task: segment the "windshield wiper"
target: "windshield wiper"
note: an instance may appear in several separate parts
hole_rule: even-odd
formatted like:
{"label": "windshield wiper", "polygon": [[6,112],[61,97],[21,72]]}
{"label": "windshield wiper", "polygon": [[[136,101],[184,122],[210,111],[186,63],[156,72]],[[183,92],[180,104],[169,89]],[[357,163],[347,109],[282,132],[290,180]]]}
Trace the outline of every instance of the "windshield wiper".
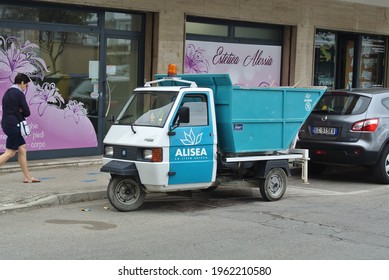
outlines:
{"label": "windshield wiper", "polygon": [[136,132],[133,127],[133,122],[130,123],[131,130],[132,130],[135,135],[136,133]]}
{"label": "windshield wiper", "polygon": [[[128,119],[134,116],[131,114],[127,114],[129,115],[125,115],[118,120],[119,122],[125,119]],[[134,134],[136,134],[136,130],[135,132],[133,125],[134,122],[130,122],[129,124],[130,124],[131,129]]]}

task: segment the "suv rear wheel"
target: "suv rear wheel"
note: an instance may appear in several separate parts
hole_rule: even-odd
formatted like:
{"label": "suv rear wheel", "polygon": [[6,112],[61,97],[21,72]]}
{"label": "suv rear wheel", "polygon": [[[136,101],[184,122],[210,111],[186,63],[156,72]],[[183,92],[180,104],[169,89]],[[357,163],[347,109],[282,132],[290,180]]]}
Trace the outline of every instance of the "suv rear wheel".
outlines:
{"label": "suv rear wheel", "polygon": [[383,150],[376,165],[373,168],[373,174],[378,183],[387,184],[389,184],[389,145],[386,145]]}

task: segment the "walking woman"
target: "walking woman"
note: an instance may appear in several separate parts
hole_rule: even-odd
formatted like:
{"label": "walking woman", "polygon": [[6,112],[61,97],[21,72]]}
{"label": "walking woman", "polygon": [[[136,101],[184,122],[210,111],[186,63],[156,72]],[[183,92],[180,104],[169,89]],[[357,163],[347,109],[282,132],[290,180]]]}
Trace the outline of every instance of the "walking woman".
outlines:
{"label": "walking woman", "polygon": [[3,113],[2,118],[1,125],[4,132],[7,136],[6,143],[6,150],[0,157],[0,166],[10,159],[18,152],[18,161],[22,170],[24,178],[23,183],[38,183],[40,180],[31,176],[28,169],[26,143],[24,138],[21,134],[20,129],[18,125],[21,120],[23,120],[30,115],[30,110],[23,92],[27,87],[30,80],[27,75],[19,73],[15,78],[14,85],[9,88],[5,93],[2,100],[2,109]]}

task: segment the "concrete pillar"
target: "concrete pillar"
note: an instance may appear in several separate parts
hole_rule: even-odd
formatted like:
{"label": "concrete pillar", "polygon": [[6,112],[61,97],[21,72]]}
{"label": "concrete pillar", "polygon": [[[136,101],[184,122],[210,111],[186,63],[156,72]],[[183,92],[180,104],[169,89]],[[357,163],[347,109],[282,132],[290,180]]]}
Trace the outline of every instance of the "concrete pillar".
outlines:
{"label": "concrete pillar", "polygon": [[174,9],[170,10],[162,10],[159,15],[158,30],[158,47],[157,54],[158,58],[157,73],[166,73],[168,64],[173,63],[177,65],[177,69],[178,73],[182,73],[183,69],[184,53],[185,31],[185,14],[181,11],[176,11]]}
{"label": "concrete pillar", "polygon": [[312,20],[311,16],[313,13],[313,8],[309,6],[302,8],[300,21],[297,27],[296,52],[296,60],[295,69],[294,84],[298,83],[298,86],[309,86],[313,84],[313,65],[314,49],[315,33],[315,29],[311,22]]}

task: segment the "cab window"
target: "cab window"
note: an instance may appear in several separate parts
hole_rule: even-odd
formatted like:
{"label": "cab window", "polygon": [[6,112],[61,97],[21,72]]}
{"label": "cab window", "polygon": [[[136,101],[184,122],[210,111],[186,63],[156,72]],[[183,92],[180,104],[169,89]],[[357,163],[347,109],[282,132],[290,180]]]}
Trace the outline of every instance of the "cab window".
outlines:
{"label": "cab window", "polygon": [[189,123],[182,123],[179,125],[183,127],[190,126],[207,126],[209,121],[208,120],[208,106],[207,97],[204,95],[185,95],[182,101],[180,106],[184,106],[189,108],[190,114],[189,119]]}

